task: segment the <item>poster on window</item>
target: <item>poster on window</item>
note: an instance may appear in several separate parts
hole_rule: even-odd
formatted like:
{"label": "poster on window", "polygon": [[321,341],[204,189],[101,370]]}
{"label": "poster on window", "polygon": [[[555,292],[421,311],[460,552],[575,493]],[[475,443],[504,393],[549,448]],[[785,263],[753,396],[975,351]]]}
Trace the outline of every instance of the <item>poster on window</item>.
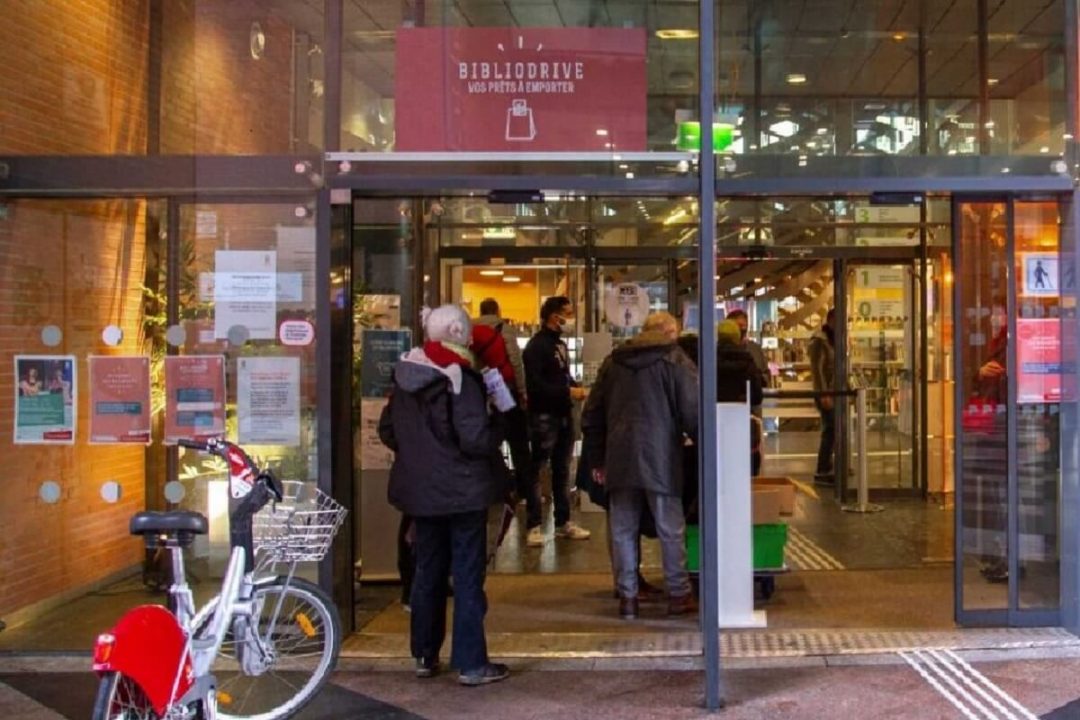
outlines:
{"label": "poster on window", "polygon": [[212,290],[214,303],[215,335],[217,339],[230,338],[230,331],[237,327],[243,337],[254,340],[269,340],[275,338],[277,330],[276,316],[278,292],[275,251],[222,251],[215,252],[215,267]]}
{"label": "poster on window", "polygon": [[174,444],[181,439],[203,440],[212,437],[221,437],[225,431],[225,357],[220,355],[199,356],[168,356],[164,362],[166,391],[165,444]]}
{"label": "poster on window", "polygon": [[1061,319],[1038,319],[1022,318],[1017,320],[1017,362],[1018,366],[1017,401],[1022,404],[1045,403],[1056,403],[1062,400],[1062,366]]}
{"label": "poster on window", "polygon": [[376,399],[366,398],[361,400],[361,420],[359,438],[361,468],[366,471],[371,470],[387,470],[391,468],[395,454],[381,442],[378,433],[378,426],[382,411],[387,404],[387,400],[383,398]]}
{"label": "poster on window", "polygon": [[300,357],[243,357],[237,360],[237,405],[238,439],[240,444],[251,444],[299,446],[301,431],[300,400]]}
{"label": "poster on window", "polygon": [[1060,294],[1059,257],[1058,252],[1027,252],[1019,253],[1023,274],[1020,294],[1024,296],[1047,297],[1055,297]]}
{"label": "poster on window", "polygon": [[646,30],[639,28],[402,27],[396,31],[395,146],[397,151],[590,151],[614,153],[647,150],[647,97]]}
{"label": "poster on window", "polygon": [[76,361],[75,356],[34,355],[15,355],[14,363],[16,394],[15,401],[14,444],[73,444],[75,439],[77,384]]}
{"label": "poster on window", "polygon": [[150,359],[144,356],[90,356],[89,361],[89,393],[90,411],[89,415],[90,443],[95,444],[149,444],[151,440],[151,420]]}
{"label": "poster on window", "polygon": [[619,283],[607,287],[605,294],[605,301],[604,308],[608,326],[625,330],[641,327],[649,314],[650,306],[647,288],[635,283]]}
{"label": "poster on window", "polygon": [[395,330],[365,329],[361,335],[361,396],[365,398],[384,398],[388,396],[392,387],[393,367],[411,347],[411,330]]}

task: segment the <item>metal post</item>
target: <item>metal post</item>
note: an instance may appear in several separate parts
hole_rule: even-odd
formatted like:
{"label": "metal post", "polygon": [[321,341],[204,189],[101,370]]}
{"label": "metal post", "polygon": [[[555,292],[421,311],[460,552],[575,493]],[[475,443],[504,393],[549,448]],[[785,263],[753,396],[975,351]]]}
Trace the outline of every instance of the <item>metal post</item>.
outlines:
{"label": "metal post", "polygon": [[716,183],[712,126],[714,113],[714,60],[715,0],[701,0],[699,7],[699,108],[701,135],[699,204],[700,208],[699,253],[699,315],[700,319],[699,396],[700,418],[698,439],[701,501],[700,525],[701,535],[701,606],[700,619],[705,665],[705,706],[713,712],[724,706],[719,637],[719,565],[717,556],[719,507],[717,430],[715,273],[716,269],[715,221]]}
{"label": "metal post", "polygon": [[866,415],[866,388],[861,387],[856,390],[856,447],[858,455],[857,476],[857,503],[853,505],[847,505],[843,507],[843,511],[861,513],[874,513],[884,511],[884,506],[870,503],[868,483],[869,478],[868,459],[868,445]]}

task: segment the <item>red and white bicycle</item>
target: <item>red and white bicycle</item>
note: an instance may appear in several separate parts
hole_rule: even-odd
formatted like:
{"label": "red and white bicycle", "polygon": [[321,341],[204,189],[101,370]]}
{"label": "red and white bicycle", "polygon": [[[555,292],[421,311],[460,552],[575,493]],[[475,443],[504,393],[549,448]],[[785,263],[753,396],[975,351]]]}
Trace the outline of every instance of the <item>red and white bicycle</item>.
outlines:
{"label": "red and white bicycle", "polygon": [[92,718],[96,720],[214,720],[218,718],[273,720],[290,717],[310,701],[325,683],[337,662],[342,638],[341,622],[332,600],[316,585],[296,576],[297,563],[323,559],[347,511],[311,484],[278,480],[268,468],[260,469],[240,447],[216,438],[205,442],[182,441],[181,445],[221,457],[229,465],[229,527],[231,554],[219,594],[197,610],[185,574],[182,550],[209,529],[206,517],[194,511],[140,512],[131,519],[130,533],[144,537],[148,549],[165,548],[171,554],[172,584],[169,590],[169,610],[157,604],[138,607],[125,614],[111,631],[97,637],[92,667],[101,680]]}

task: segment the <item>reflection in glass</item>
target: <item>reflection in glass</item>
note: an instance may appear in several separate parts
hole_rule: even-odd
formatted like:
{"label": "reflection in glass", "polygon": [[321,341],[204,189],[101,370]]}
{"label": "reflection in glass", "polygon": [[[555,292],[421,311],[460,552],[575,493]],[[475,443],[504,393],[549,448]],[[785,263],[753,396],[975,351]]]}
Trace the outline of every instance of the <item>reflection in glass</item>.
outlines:
{"label": "reflection in glass", "polygon": [[1058,271],[1060,228],[1057,202],[1017,202],[1014,209],[1015,223],[1017,297],[1017,463],[1019,502],[1019,599],[1021,608],[1056,608],[1059,604],[1060,423],[1063,359],[1061,349],[1061,277]]}
{"label": "reflection in glass", "polygon": [[963,598],[964,609],[1004,609],[1008,607],[1008,419],[1010,411],[1008,395],[1009,347],[1007,306],[1010,269],[1006,248],[1007,224],[1005,203],[962,203],[958,211],[961,261],[956,270],[961,295],[956,317],[958,330],[957,350],[960,354],[960,398],[962,405],[962,439],[959,484],[962,506],[960,521]]}

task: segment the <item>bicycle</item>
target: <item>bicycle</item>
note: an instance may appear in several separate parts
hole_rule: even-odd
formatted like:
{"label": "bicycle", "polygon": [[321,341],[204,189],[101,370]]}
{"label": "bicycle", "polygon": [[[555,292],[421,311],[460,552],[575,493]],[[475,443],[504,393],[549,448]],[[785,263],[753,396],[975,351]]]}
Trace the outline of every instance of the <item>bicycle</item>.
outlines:
{"label": "bicycle", "polygon": [[[206,516],[191,511],[141,512],[131,518],[130,533],[143,537],[148,549],[164,548],[171,554],[172,582],[168,592],[169,608],[147,604],[127,612],[111,631],[96,638],[92,667],[100,679],[93,720],[213,720],[235,718],[278,720],[294,715],[317,694],[336,665],[342,640],[341,620],[332,601],[317,585],[295,576],[298,562],[322,560],[348,511],[310,484],[278,480],[269,468],[260,469],[240,447],[219,438],[204,442],[180,441],[182,446],[219,456],[228,463],[230,557],[219,594],[197,610],[185,574],[183,549],[210,529]],[[284,575],[274,572],[279,566],[288,568]]]}

